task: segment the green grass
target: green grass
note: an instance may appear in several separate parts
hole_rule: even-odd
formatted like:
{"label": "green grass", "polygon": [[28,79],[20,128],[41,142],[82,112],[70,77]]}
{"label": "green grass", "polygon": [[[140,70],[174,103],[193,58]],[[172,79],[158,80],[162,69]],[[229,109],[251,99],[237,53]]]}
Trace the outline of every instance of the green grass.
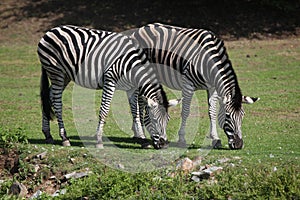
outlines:
{"label": "green grass", "polygon": [[[190,180],[191,175],[175,169],[175,159],[186,156],[192,158],[202,153],[196,150],[202,146],[209,127],[209,122],[207,114],[206,92],[198,90],[194,99],[198,101],[197,108],[193,110],[191,124],[188,129],[191,133],[188,138],[191,148],[182,150],[172,146],[167,150],[160,151],[139,149],[139,145],[131,142],[131,119],[125,96],[122,92],[118,93],[105,126],[105,134],[110,140],[105,139],[105,149],[97,152],[93,147],[95,141],[93,137],[101,92],[97,92],[95,96],[95,103],[90,105],[94,110],[91,116],[85,114],[84,109],[78,111],[83,115],[73,117],[72,106],[72,99],[73,83],[64,92],[64,109],[63,114],[67,131],[74,147],[66,148],[61,147],[57,125],[54,121],[51,125],[52,134],[58,143],[54,146],[43,144],[44,137],[41,131],[41,116],[39,94],[39,86],[40,66],[37,58],[35,46],[0,46],[0,126],[1,136],[6,135],[2,141],[15,142],[19,141],[11,135],[20,135],[20,144],[16,145],[20,154],[22,170],[13,177],[6,172],[0,176],[5,179],[0,188],[0,195],[7,199],[12,198],[7,195],[7,189],[12,181],[16,179],[25,184],[33,191],[40,189],[50,175],[60,176],[75,171],[84,171],[87,167],[93,173],[82,179],[73,180],[68,184],[60,184],[60,188],[67,188],[66,194],[60,196],[56,199],[77,199],[81,197],[88,197],[92,199],[234,199],[300,199],[300,147],[298,143],[300,139],[300,106],[299,102],[300,96],[300,39],[289,40],[245,41],[226,42],[227,49],[237,75],[243,94],[262,98],[258,103],[244,106],[246,112],[242,128],[245,145],[244,149],[236,151],[226,150],[227,138],[220,128],[219,132],[225,149],[207,151],[201,165],[212,165],[223,166],[224,170],[217,174],[211,179],[196,183]],[[171,142],[176,142],[180,116],[180,107],[170,109],[171,119],[168,128],[168,135]],[[36,160],[26,161],[26,157],[35,155],[47,150],[47,158],[37,164],[44,164],[44,168],[38,172],[37,176],[30,179],[28,174],[32,173]],[[74,121],[78,120],[86,124],[86,128],[78,134]],[[230,158],[229,163],[221,163],[217,161],[223,158]],[[117,126],[115,122],[117,115],[123,116],[118,118],[121,127]],[[75,163],[70,163],[70,158],[75,158]],[[167,95],[175,97],[169,90]],[[42,198],[49,198],[45,192]],[[80,136],[89,136],[80,140]],[[21,143],[28,140],[29,144]],[[120,105],[122,112],[118,112]]]}

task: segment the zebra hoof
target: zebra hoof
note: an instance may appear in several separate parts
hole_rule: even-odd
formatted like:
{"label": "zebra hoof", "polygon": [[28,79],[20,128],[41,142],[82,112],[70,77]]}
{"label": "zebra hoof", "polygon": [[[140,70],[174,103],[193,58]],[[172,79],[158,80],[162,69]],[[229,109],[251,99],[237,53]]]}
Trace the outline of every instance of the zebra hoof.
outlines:
{"label": "zebra hoof", "polygon": [[45,140],[46,144],[54,144],[54,141],[52,137],[51,137],[49,138],[48,138]]}
{"label": "zebra hoof", "polygon": [[104,147],[102,143],[97,143],[95,147],[98,149],[104,149]]}
{"label": "zebra hoof", "polygon": [[71,144],[69,140],[66,140],[62,142],[62,145],[65,146],[71,146]]}
{"label": "zebra hoof", "polygon": [[216,149],[222,148],[222,144],[220,139],[216,139],[212,141],[212,146],[215,150]]}

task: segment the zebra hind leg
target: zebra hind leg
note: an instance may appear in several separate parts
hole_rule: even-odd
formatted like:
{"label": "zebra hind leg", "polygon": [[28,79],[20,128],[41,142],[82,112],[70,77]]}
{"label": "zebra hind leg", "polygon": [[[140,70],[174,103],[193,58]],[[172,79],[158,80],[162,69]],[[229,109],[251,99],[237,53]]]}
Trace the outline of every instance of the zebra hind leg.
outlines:
{"label": "zebra hind leg", "polygon": [[52,102],[55,112],[55,114],[57,118],[59,129],[59,134],[62,140],[62,145],[65,146],[71,146],[70,142],[68,138],[65,130],[63,121],[62,116],[62,94],[64,89],[68,82],[66,84],[64,81],[63,85],[52,85]]}
{"label": "zebra hind leg", "polygon": [[52,135],[51,137],[50,128],[50,120],[46,117],[44,113],[43,112],[42,123],[42,131],[45,136],[45,142],[48,144],[54,144],[54,141]]}

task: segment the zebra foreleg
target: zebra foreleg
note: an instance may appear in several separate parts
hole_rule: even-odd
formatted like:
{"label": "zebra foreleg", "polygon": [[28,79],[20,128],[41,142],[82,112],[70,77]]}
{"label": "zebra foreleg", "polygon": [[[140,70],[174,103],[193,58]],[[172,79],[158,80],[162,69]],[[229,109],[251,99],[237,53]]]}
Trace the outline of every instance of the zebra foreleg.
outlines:
{"label": "zebra foreleg", "polygon": [[127,93],[129,97],[130,98],[128,98],[132,115],[133,119],[132,130],[134,133],[133,139],[134,138],[143,139],[147,138],[146,137],[144,133],[144,126],[143,128],[142,123],[141,116],[142,118],[142,113],[141,113],[143,109],[142,107],[143,106],[138,103],[138,91],[137,89],[130,97],[129,95],[131,94]]}
{"label": "zebra foreleg", "polygon": [[105,85],[103,89],[102,96],[101,105],[99,113],[99,121],[97,129],[96,134],[97,141],[96,148],[103,149],[103,143],[102,136],[103,136],[105,120],[109,112],[109,110],[112,99],[115,89],[115,85],[112,83],[107,83],[103,84]]}
{"label": "zebra foreleg", "polygon": [[134,133],[133,139],[138,143],[140,144],[142,148],[147,149],[145,148],[150,148],[152,147],[148,140],[146,138],[144,130],[143,114],[144,108],[144,103],[141,97],[138,96],[139,92],[138,91],[134,91],[136,92],[129,98],[128,98],[133,119],[132,130]]}
{"label": "zebra foreleg", "polygon": [[190,112],[190,107],[192,99],[193,93],[194,95],[194,90],[190,88],[188,89],[184,89],[182,92],[183,100],[182,98],[182,103],[181,120],[181,125],[178,134],[179,135],[178,144],[179,147],[184,148],[187,146],[185,138],[185,130],[186,122]]}
{"label": "zebra foreleg", "polygon": [[211,90],[209,90],[207,91],[208,99],[208,107],[209,105],[208,112],[210,120],[210,137],[212,140],[212,144],[213,148],[218,148],[222,147],[221,141],[218,135],[217,130],[217,122],[216,124],[217,116],[217,111],[218,95],[215,89]]}

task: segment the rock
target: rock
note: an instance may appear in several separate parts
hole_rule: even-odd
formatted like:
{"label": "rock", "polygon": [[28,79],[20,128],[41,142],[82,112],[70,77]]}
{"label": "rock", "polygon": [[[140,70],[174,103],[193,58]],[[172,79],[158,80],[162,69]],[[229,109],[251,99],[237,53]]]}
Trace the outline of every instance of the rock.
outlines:
{"label": "rock", "polygon": [[204,179],[208,179],[214,175],[214,173],[215,173],[222,170],[223,169],[222,167],[212,166],[213,167],[206,166],[199,170],[201,171],[192,172],[191,175],[192,173],[192,177],[191,179],[196,182],[198,182]]}
{"label": "rock", "polygon": [[46,151],[41,153],[37,155],[36,154],[36,158],[40,158],[38,159],[43,160],[46,156],[47,152]]}
{"label": "rock", "polygon": [[42,194],[43,192],[41,190],[37,190],[30,198],[30,200],[35,199],[39,199],[39,198]]}
{"label": "rock", "polygon": [[198,182],[204,179],[209,179],[210,177],[210,173],[209,173],[205,171],[201,171],[197,172],[192,172],[192,180],[196,181],[197,182]]}
{"label": "rock", "polygon": [[117,168],[120,169],[125,169],[124,165],[120,163],[118,165],[117,163]]}
{"label": "rock", "polygon": [[178,169],[180,169],[184,171],[189,171],[193,169],[194,165],[193,166],[193,161],[187,157],[183,159],[182,159],[177,162],[176,167]]}
{"label": "rock", "polygon": [[34,172],[37,173],[40,168],[40,167],[37,163],[34,167]]}
{"label": "rock", "polygon": [[192,176],[192,178],[191,179],[196,182],[200,182],[202,180],[198,177],[200,176],[194,176],[196,175]]}
{"label": "rock", "polygon": [[73,164],[75,164],[75,159],[74,158],[70,158],[70,162]]}
{"label": "rock", "polygon": [[88,176],[89,173],[92,173],[88,171],[86,172],[74,172],[64,175],[64,180],[68,180],[72,178],[79,179],[77,178],[81,178],[87,176]]}
{"label": "rock", "polygon": [[68,191],[65,189],[61,189],[63,190],[56,190],[52,195],[52,197],[58,197],[59,195],[63,195]]}
{"label": "rock", "polygon": [[16,182],[14,182],[11,186],[9,190],[9,194],[15,195],[22,198],[25,197],[28,192],[26,187],[21,183],[20,184],[17,180]]}

